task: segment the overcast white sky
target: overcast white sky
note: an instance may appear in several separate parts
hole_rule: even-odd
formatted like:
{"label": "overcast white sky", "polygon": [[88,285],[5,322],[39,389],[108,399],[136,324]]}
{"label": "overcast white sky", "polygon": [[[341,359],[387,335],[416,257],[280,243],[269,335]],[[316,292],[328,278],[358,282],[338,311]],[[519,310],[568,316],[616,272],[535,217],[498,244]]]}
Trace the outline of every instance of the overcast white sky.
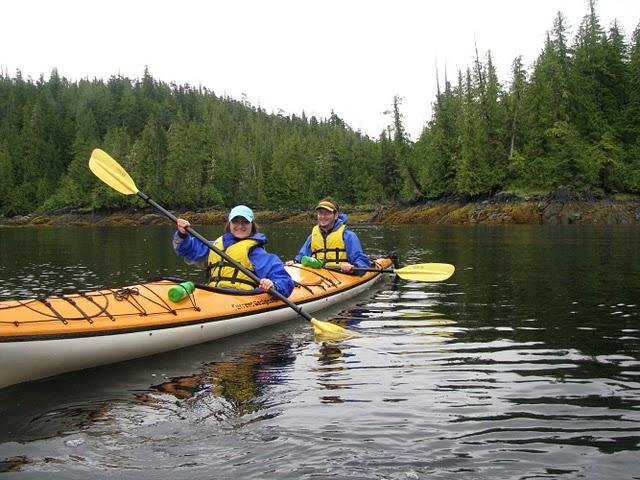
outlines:
{"label": "overcast white sky", "polygon": [[[401,109],[408,134],[415,140],[430,117],[430,109],[436,93],[436,59],[442,81],[446,65],[450,81],[456,79],[458,70],[473,65],[474,38],[482,58],[490,49],[502,83],[508,83],[512,59],[521,54],[526,66],[531,66],[542,49],[546,32],[551,29],[558,10],[567,17],[571,41],[588,8],[587,0],[313,0],[112,0],[99,2],[91,0],[13,0],[2,4],[0,19],[0,69],[13,77],[18,69],[35,80],[43,73],[47,80],[54,66],[66,79],[107,78],[118,73],[131,78],[141,78],[146,65],[155,79],[180,84],[202,85],[220,95],[225,94],[240,100],[244,94],[253,105],[260,105],[268,111],[313,115],[325,119],[333,110],[353,128],[376,138],[390,121],[382,112],[390,108],[394,94],[405,98]],[[616,18],[628,39],[640,21],[640,0],[599,0],[596,10],[605,29]]]}

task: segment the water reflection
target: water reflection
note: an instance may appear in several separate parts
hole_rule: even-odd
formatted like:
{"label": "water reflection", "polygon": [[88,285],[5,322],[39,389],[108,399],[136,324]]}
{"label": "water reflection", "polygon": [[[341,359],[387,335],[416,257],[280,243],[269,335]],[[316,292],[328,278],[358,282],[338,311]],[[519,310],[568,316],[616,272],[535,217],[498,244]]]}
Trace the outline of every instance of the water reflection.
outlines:
{"label": "water reflection", "polygon": [[[333,318],[362,335],[342,341],[315,342],[306,322],[285,324],[277,332],[264,330],[225,343],[116,366],[1,390],[0,468],[72,478],[117,476],[123,478],[390,478],[636,478],[640,442],[640,311],[637,299],[640,258],[636,253],[640,229],[450,228],[413,226],[362,228],[361,240],[382,254],[396,247],[404,264],[443,260],[458,267],[450,281],[433,284],[386,280],[357,299],[322,313],[322,318]],[[145,253],[122,251],[140,271],[157,264],[172,271],[171,260],[156,252],[165,248],[166,235],[151,247],[155,239],[145,232],[154,258],[145,264]],[[307,228],[294,235],[284,226],[280,243],[277,230],[268,236],[278,245],[291,244],[279,253],[290,259]],[[5,254],[0,270],[17,285],[22,276],[11,272],[12,258]],[[44,271],[55,272],[57,259],[33,260],[47,265]],[[115,273],[106,266],[96,277],[115,281]],[[80,268],[76,273],[89,283],[92,275]],[[131,279],[123,264],[113,268]],[[90,266],[87,258],[70,263]],[[39,288],[33,271],[32,288]]]}
{"label": "water reflection", "polygon": [[341,347],[338,343],[322,342],[318,352],[318,361],[321,365],[326,366],[340,364],[344,363],[343,356],[344,356],[343,351]]}
{"label": "water reflection", "polygon": [[20,455],[12,457],[0,461],[0,473],[5,473],[15,471],[20,471],[22,467],[23,467],[32,463],[32,460],[27,457],[28,456]]}
{"label": "water reflection", "polygon": [[[213,419],[229,428],[238,428],[246,423],[277,416],[279,412],[265,413],[268,409],[278,404],[280,399],[272,396],[270,389],[287,381],[287,370],[296,358],[296,350],[289,341],[272,342],[258,345],[250,351],[240,353],[226,360],[207,363],[198,373],[174,378],[152,387],[156,391],[164,395],[156,397],[159,405],[167,404],[166,396],[170,396],[180,401],[175,403],[177,411],[189,414],[196,414],[199,423]],[[146,402],[154,395],[146,395]]]}
{"label": "water reflection", "polygon": [[[144,449],[156,441],[148,437],[164,436],[164,425],[174,428],[177,423],[185,423],[187,430],[203,425],[216,431],[235,430],[256,422],[275,418],[282,413],[281,406],[289,400],[286,392],[291,370],[306,339],[287,334],[222,354],[223,359],[203,363],[194,373],[170,377],[145,389],[139,389],[122,398],[104,398],[99,401],[90,400],[91,394],[83,401],[81,392],[66,388],[81,380],[81,372],[60,376],[56,396],[29,407],[33,414],[29,417],[19,401],[10,407],[7,397],[2,404],[3,419],[21,417],[20,421],[8,421],[3,435],[14,442],[19,441],[25,444],[47,441],[51,445],[61,440],[59,453],[52,452],[45,458],[23,455],[6,456],[0,464],[0,471],[17,471],[23,468],[39,468],[43,465],[74,463],[65,449],[79,449],[90,457],[97,455],[96,461],[103,466],[111,462],[112,468],[119,463],[130,461],[125,445]],[[119,461],[99,453],[106,441],[111,442],[111,452],[118,452]],[[33,385],[28,384],[7,389],[18,394],[27,394]],[[97,369],[117,373],[118,366]],[[41,383],[54,387],[55,378]],[[86,458],[79,462],[88,466],[92,461]],[[126,364],[143,364],[143,359]],[[207,349],[202,346],[193,349],[202,352]],[[172,354],[165,354],[157,358],[167,358]],[[89,383],[87,389],[95,388]]]}

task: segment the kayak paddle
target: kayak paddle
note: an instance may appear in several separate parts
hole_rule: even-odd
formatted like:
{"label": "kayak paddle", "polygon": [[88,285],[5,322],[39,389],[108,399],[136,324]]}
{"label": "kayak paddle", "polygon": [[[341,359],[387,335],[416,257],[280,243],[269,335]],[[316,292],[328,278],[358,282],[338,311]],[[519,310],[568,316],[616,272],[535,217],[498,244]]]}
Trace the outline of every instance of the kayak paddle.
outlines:
{"label": "kayak paddle", "polygon": [[[454,266],[450,264],[440,263],[426,263],[410,265],[398,269],[388,268],[390,269],[362,268],[353,267],[353,272],[370,272],[393,273],[405,280],[424,282],[436,282],[445,280],[452,276],[455,270]],[[331,270],[340,272],[340,267],[324,267]]]}
{"label": "kayak paddle", "polygon": [[[89,169],[103,182],[115,190],[126,195],[135,194],[175,223],[178,219],[173,214],[165,209],[144,193],[139,190],[126,170],[114,159],[101,149],[94,149],[89,160]],[[301,308],[272,287],[267,293],[283,302],[289,307],[312,324],[315,333],[333,337],[343,337],[354,336],[352,332],[337,325],[327,322],[318,320],[312,317]],[[213,251],[257,283],[261,280],[252,272],[237,262],[225,252],[219,249],[191,227],[186,227],[187,231]]]}

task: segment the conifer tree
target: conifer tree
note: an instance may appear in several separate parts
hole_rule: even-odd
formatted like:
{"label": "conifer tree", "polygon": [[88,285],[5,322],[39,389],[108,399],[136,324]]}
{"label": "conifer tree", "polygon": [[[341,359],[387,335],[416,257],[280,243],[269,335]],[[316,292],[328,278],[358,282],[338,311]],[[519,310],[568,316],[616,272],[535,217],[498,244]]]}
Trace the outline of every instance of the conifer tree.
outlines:
{"label": "conifer tree", "polygon": [[625,153],[624,153],[626,169],[626,188],[633,192],[640,193],[640,23],[634,31],[632,36],[630,49],[629,64],[629,82],[627,102],[623,110],[622,119],[626,128],[623,128],[623,144],[625,148]]}
{"label": "conifer tree", "polygon": [[[13,198],[14,195],[15,181],[13,175],[13,170],[9,158],[7,141],[0,141],[0,176],[3,180],[0,184],[0,215],[10,215],[14,213],[14,203],[17,199]],[[0,133],[0,139],[2,136]]]}
{"label": "conifer tree", "polygon": [[454,182],[457,171],[457,162],[459,158],[458,130],[458,120],[462,113],[462,107],[460,91],[462,82],[460,75],[457,89],[452,89],[446,78],[444,92],[440,92],[439,88],[433,107],[432,118],[415,145],[411,157],[417,171],[420,182],[427,198],[436,198],[455,194]]}
{"label": "conifer tree", "polygon": [[522,155],[517,163],[522,184],[527,185],[533,189],[550,189],[557,183],[554,177],[555,168],[547,168],[549,155],[554,153],[548,139],[551,138],[549,132],[560,125],[565,127],[569,125],[570,98],[568,49],[566,44],[567,28],[564,16],[558,12],[551,31],[547,36],[544,47],[534,66],[530,81],[524,91],[522,102],[522,120],[527,126],[527,134],[523,143]]}

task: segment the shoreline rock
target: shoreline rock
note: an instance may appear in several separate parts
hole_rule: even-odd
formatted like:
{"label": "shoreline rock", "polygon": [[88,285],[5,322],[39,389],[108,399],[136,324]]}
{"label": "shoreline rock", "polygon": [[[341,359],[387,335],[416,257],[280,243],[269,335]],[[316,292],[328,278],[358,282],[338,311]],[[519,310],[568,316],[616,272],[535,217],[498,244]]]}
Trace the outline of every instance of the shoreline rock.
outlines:
{"label": "shoreline rock", "polygon": [[[577,201],[573,199],[559,199],[548,196],[543,198],[530,199],[512,198],[493,198],[481,201],[467,202],[460,200],[434,201],[412,206],[383,206],[346,210],[351,224],[428,224],[473,225],[478,224],[501,225],[540,224],[559,225],[577,224],[588,225],[640,225],[640,198],[619,200],[613,199],[603,199],[587,201]],[[49,214],[34,213],[29,215],[0,218],[0,226],[10,227],[33,226],[110,226],[165,225],[169,220],[151,209],[133,211]],[[279,210],[256,210],[256,221],[260,224],[312,224],[315,219],[312,211],[304,210],[283,209]],[[188,218],[194,225],[221,224],[226,221],[226,211],[213,210],[204,212],[180,212],[179,215]]]}
{"label": "shoreline rock", "polygon": [[408,208],[389,208],[377,214],[375,223],[392,224],[416,224],[420,223],[433,224],[468,225],[478,224],[505,225],[539,224],[558,225],[580,224],[585,225],[640,225],[640,201],[601,201],[589,202],[527,201],[519,200],[506,202],[485,200],[481,202],[440,202]]}

